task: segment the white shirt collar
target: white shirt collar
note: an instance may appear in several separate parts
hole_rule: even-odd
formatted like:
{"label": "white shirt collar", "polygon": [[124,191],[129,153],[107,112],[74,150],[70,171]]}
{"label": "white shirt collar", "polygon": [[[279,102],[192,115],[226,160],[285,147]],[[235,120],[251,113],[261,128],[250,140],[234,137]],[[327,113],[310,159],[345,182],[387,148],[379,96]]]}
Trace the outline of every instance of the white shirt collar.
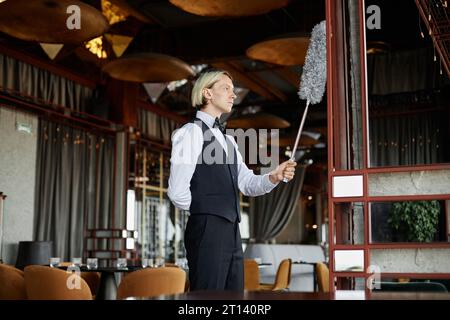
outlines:
{"label": "white shirt collar", "polygon": [[197,111],[195,116],[204,122],[211,128],[213,128],[215,122],[215,118],[208,114],[208,113],[201,111]]}

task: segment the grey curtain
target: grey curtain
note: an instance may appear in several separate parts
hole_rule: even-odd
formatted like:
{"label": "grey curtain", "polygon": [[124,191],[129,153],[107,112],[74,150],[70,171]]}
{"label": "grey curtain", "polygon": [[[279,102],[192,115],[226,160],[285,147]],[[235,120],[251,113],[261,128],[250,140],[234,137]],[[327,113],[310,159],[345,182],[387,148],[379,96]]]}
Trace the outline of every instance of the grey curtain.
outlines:
{"label": "grey curtain", "polygon": [[393,52],[386,54],[367,55],[367,64],[368,90],[369,95],[385,95],[394,93],[413,92],[441,87],[450,83],[448,78],[439,74],[439,62],[434,62],[433,51],[432,47],[420,49]]}
{"label": "grey curtain", "polygon": [[14,59],[0,54],[0,90],[11,93],[15,92],[27,96],[43,105],[50,104],[63,106],[78,111],[85,112],[89,100],[93,94],[93,90],[62,77],[53,74],[47,71]]}
{"label": "grey curtain", "polygon": [[288,224],[296,208],[303,184],[306,167],[299,165],[296,168],[295,178],[290,182],[286,184],[282,182],[270,193],[259,197],[251,198],[250,215],[252,222],[251,238],[254,238],[258,242],[262,242],[270,240],[279,235]]}
{"label": "grey curtain", "polygon": [[172,132],[177,128],[177,123],[174,121],[145,110],[140,109],[138,113],[138,127],[146,134],[153,138],[159,139],[165,141],[170,141]]}
{"label": "grey curtain", "polygon": [[384,54],[367,55],[367,70],[370,114],[369,127],[370,160],[372,167],[383,166],[415,165],[448,162],[447,140],[448,130],[448,113],[435,110],[428,113],[427,109],[448,108],[448,98],[444,93],[448,88],[450,82],[447,77],[439,76],[439,62],[435,63],[433,57],[433,47],[413,50],[397,51]]}
{"label": "grey curtain", "polygon": [[376,117],[370,117],[370,141],[369,139],[371,167],[382,166],[415,165],[436,163],[440,163],[444,162],[444,156],[447,148],[445,138],[448,130],[445,124],[445,120],[448,114],[437,112],[422,112],[418,114]]}
{"label": "grey curtain", "polygon": [[92,134],[87,132],[40,119],[39,123],[35,207],[35,236],[36,240],[54,241],[54,254],[66,260],[72,257],[82,257],[83,249],[84,232],[86,228],[99,227],[108,227],[107,222],[112,209],[112,190],[114,154],[114,141],[111,137]]}

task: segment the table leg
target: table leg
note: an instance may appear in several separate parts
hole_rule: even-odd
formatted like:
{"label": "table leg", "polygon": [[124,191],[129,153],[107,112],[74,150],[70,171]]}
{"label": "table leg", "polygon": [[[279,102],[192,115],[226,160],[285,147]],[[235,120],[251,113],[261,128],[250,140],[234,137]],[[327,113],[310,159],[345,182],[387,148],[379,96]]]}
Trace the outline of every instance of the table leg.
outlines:
{"label": "table leg", "polygon": [[102,272],[101,275],[99,287],[96,297],[96,300],[116,300],[117,290],[117,286],[114,274],[114,272]]}
{"label": "table leg", "polygon": [[314,262],[313,267],[313,292],[317,292],[318,290],[317,282],[316,269],[316,265]]}

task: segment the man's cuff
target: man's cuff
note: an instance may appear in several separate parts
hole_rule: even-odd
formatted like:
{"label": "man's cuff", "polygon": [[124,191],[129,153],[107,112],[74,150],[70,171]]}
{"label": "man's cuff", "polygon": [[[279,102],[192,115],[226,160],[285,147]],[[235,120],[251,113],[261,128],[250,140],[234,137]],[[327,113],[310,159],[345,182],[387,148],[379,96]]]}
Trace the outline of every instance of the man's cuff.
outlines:
{"label": "man's cuff", "polygon": [[279,182],[278,182],[275,184],[271,182],[269,177],[270,173],[268,173],[264,175],[264,180],[263,178],[264,184],[264,188],[266,191],[266,193],[269,192],[279,184]]}

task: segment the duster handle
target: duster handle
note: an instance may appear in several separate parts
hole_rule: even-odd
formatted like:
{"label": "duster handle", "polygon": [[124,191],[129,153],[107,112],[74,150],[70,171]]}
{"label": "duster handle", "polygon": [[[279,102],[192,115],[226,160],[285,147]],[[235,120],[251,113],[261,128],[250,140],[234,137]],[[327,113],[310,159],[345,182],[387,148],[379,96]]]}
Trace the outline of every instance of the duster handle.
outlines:
{"label": "duster handle", "polygon": [[[303,128],[308,110],[309,104],[310,104],[309,99],[306,104],[306,107],[303,113],[302,119],[300,125],[297,135],[296,139],[292,152],[290,159],[290,160],[294,160],[295,159],[295,155],[299,142]],[[284,177],[283,182],[287,183],[289,181],[285,178]]]}

